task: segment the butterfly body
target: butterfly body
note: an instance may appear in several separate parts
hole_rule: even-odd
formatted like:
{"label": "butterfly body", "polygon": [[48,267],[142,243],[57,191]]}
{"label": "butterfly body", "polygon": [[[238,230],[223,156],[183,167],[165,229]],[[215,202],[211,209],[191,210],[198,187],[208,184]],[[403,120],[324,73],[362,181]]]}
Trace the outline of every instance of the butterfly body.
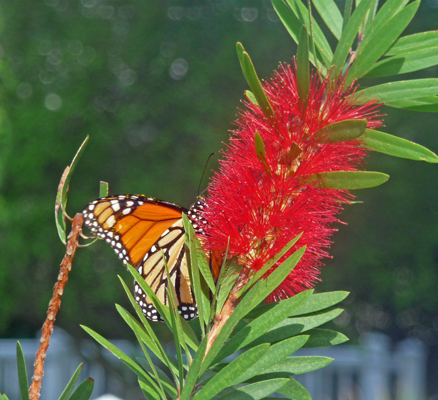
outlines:
{"label": "butterfly body", "polygon": [[[96,236],[110,244],[124,264],[128,263],[135,267],[156,294],[163,304],[168,305],[168,297],[166,291],[168,280],[164,265],[163,254],[169,269],[169,276],[176,293],[178,311],[187,320],[197,317],[197,309],[190,282],[186,256],[184,247],[185,233],[182,218],[183,213],[187,214],[192,220],[196,234],[202,233],[204,221],[197,212],[204,207],[199,199],[189,210],[172,203],[141,195],[119,195],[97,199],[87,205],[83,212],[84,222]],[[150,300],[136,281],[134,287],[134,296],[145,316],[154,321],[162,321],[161,317]]]}

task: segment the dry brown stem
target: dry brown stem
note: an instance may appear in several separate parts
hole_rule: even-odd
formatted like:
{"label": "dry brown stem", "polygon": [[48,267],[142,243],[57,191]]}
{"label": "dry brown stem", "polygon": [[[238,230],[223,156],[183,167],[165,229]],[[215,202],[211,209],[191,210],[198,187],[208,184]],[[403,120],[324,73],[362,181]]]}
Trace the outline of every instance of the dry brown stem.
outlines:
{"label": "dry brown stem", "polygon": [[48,307],[47,317],[43,325],[39,348],[36,354],[34,365],[34,374],[32,378],[32,383],[29,392],[30,400],[37,399],[40,397],[41,382],[44,374],[44,362],[49,344],[50,337],[52,333],[56,316],[61,304],[61,297],[68,279],[68,273],[70,272],[73,258],[78,246],[78,240],[83,222],[83,217],[82,213],[78,213],[73,220],[72,225],[72,230],[68,237],[68,241],[66,247],[66,253],[62,261],[59,275],[53,291],[53,295]]}
{"label": "dry brown stem", "polygon": [[219,333],[241,300],[241,297],[236,296],[245,285],[248,281],[249,277],[249,269],[243,269],[236,281],[236,282],[227,299],[224,304],[224,305],[220,314],[216,315],[215,323],[213,325],[208,335],[208,340],[204,357],[205,358],[211,348]]}

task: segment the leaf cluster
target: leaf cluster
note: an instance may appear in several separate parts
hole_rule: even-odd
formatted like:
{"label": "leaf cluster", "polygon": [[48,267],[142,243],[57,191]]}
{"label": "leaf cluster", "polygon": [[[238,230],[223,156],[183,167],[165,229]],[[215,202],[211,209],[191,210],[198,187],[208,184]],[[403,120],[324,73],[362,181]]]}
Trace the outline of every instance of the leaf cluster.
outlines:
{"label": "leaf cluster", "polygon": [[[94,380],[91,378],[87,378],[76,387],[77,383],[78,383],[83,364],[81,363],[76,370],[58,400],[90,400],[94,386]],[[21,400],[29,400],[28,374],[24,354],[20,342],[17,342],[16,350],[17,360],[17,366],[19,386],[21,396]],[[6,394],[0,394],[0,400],[8,400]]]}
{"label": "leaf cluster", "polygon": [[[119,359],[138,376],[139,385],[148,399],[206,400],[211,399],[256,399],[267,398],[276,392],[293,399],[310,399],[309,394],[292,376],[319,369],[329,364],[333,360],[326,357],[310,357],[290,356],[302,347],[320,347],[343,343],[348,339],[338,332],[316,328],[340,314],[343,310],[332,307],[347,296],[346,292],[315,294],[310,290],[274,304],[263,304],[264,299],[277,287],[297,264],[304,252],[305,247],[296,251],[264,280],[259,273],[255,279],[250,279],[238,294],[240,301],[216,337],[212,340],[208,332],[215,320],[220,317],[224,301],[229,295],[235,281],[241,271],[232,262],[222,267],[220,277],[215,285],[204,253],[189,221],[184,219],[187,236],[186,246],[190,254],[189,263],[190,276],[199,312],[200,335],[196,335],[194,329],[178,314],[174,289],[169,279],[168,293],[170,300],[169,307],[163,305],[151,289],[132,266],[128,266],[130,272],[158,310],[173,336],[176,350],[176,359],[167,353],[124,281],[120,279],[138,318],[117,304],[117,310],[133,332],[143,352],[143,356],[133,359],[118,349],[102,336],[89,328],[83,327],[90,335]],[[262,269],[266,271],[299,240],[299,235]],[[153,360],[158,359],[166,368],[159,368]]]}

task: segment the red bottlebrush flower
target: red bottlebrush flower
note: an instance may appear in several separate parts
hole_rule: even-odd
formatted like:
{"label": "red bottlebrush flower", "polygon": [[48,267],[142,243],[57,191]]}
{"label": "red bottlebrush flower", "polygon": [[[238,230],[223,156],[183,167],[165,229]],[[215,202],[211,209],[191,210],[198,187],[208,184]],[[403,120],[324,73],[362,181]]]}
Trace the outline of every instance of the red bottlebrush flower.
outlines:
{"label": "red bottlebrush flower", "polygon": [[[274,301],[289,297],[312,286],[318,278],[321,259],[329,255],[324,249],[330,246],[330,237],[335,230],[331,225],[339,221],[336,216],[342,209],[343,203],[349,203],[353,197],[347,190],[323,189],[306,179],[306,175],[332,171],[353,171],[361,169],[366,152],[357,139],[339,143],[326,143],[314,133],[330,124],[351,119],[367,119],[367,128],[377,128],[381,123],[377,110],[378,105],[374,100],[360,106],[354,96],[355,86],[345,88],[341,80],[335,83],[314,74],[311,79],[310,91],[306,108],[301,109],[298,97],[296,75],[293,67],[281,65],[272,78],[263,86],[274,111],[273,118],[266,118],[259,106],[245,101],[246,110],[241,112],[229,144],[220,163],[220,171],[214,175],[209,187],[203,216],[207,221],[205,232],[207,245],[210,250],[225,250],[229,239],[229,256],[237,258],[238,263],[255,271],[259,269],[297,235],[304,232],[299,241],[279,262],[283,260],[299,247],[307,244],[307,250],[297,266],[269,299]],[[255,136],[257,132],[264,141],[266,154],[263,164],[258,157],[255,148]]]}

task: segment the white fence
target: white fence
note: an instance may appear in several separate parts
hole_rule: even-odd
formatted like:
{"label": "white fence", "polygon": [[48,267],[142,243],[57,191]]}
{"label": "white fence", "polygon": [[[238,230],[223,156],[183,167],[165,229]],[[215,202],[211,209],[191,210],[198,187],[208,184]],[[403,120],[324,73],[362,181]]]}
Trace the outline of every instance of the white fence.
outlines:
{"label": "white fence", "polygon": [[[414,339],[407,339],[394,346],[384,334],[373,333],[366,337],[362,346],[342,345],[328,348],[302,349],[295,355],[320,355],[336,359],[329,366],[317,371],[295,377],[310,393],[313,400],[425,400],[426,348],[422,343]],[[81,380],[88,376],[95,380],[94,399],[106,393],[112,393],[125,399],[133,400],[145,398],[133,396],[131,391],[128,398],[127,389],[137,386],[135,377],[111,354],[90,340],[77,344],[63,331],[55,329],[45,363],[45,374],[42,386],[42,400],[57,400],[63,389],[79,363],[83,361],[84,365]],[[16,339],[0,339],[0,393],[4,393],[12,400],[20,400],[16,367]],[[20,340],[28,364],[29,380],[33,371],[32,364],[38,345],[38,339]],[[135,354],[137,349],[128,341],[114,341],[113,343],[129,355]]]}

